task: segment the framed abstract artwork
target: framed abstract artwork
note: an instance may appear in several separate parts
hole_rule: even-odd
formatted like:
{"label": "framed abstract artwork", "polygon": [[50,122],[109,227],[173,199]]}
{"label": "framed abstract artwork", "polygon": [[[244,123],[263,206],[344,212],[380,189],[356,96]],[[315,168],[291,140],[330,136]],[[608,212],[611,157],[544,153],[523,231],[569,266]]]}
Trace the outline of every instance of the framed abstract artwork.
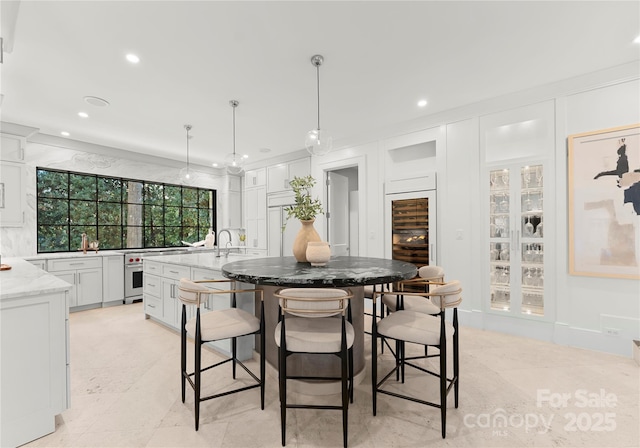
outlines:
{"label": "framed abstract artwork", "polygon": [[640,124],[570,135],[568,139],[569,239],[569,269],[571,275],[640,279]]}

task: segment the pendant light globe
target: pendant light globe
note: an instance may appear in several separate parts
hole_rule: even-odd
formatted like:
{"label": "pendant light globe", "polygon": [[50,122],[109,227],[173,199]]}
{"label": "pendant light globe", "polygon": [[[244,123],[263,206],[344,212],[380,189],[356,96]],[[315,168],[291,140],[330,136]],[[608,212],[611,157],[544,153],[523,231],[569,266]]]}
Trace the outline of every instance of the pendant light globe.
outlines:
{"label": "pendant light globe", "polygon": [[315,55],[311,57],[311,62],[314,67],[316,67],[317,89],[317,128],[308,132],[305,139],[305,147],[310,154],[316,156],[323,156],[327,154],[332,150],[333,140],[326,130],[321,130],[320,125],[320,91],[319,68],[324,61],[323,55]]}
{"label": "pendant light globe", "polygon": [[326,131],[317,129],[313,129],[307,133],[305,141],[305,147],[311,155],[319,156],[323,156],[329,153],[332,149],[332,137],[328,135]]}
{"label": "pendant light globe", "polygon": [[237,100],[232,100],[228,102],[232,108],[233,112],[233,152],[225,157],[225,165],[227,173],[237,175],[242,173],[244,168],[244,157],[236,155],[235,146],[236,146],[235,141],[236,141],[235,132],[236,127],[235,124],[235,110],[239,103]]}

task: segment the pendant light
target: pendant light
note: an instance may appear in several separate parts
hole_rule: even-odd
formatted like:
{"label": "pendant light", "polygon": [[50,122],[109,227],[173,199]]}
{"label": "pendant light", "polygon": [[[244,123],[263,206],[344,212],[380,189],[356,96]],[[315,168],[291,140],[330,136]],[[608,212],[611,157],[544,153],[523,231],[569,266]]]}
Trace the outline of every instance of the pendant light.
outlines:
{"label": "pendant light", "polygon": [[235,110],[239,103],[237,100],[231,100],[229,103],[232,108],[233,112],[233,153],[226,156],[225,161],[226,171],[230,174],[234,174],[236,175],[242,173],[243,169],[244,162],[244,158],[240,156],[236,155],[236,151],[235,149],[236,145],[235,128]]}
{"label": "pendant light", "polygon": [[192,125],[186,124],[185,123],[184,128],[186,131],[186,166],[180,170],[180,178],[184,184],[189,184],[192,180],[192,174],[190,170],[189,149],[189,141],[191,137],[188,132],[192,129]]}
{"label": "pendant light", "polygon": [[317,81],[317,102],[318,106],[317,113],[317,128],[308,132],[305,141],[305,147],[310,154],[318,156],[323,156],[330,152],[332,148],[332,137],[324,130],[321,131],[320,124],[320,91],[319,68],[324,61],[323,55],[314,55],[311,59],[312,65],[316,67]]}

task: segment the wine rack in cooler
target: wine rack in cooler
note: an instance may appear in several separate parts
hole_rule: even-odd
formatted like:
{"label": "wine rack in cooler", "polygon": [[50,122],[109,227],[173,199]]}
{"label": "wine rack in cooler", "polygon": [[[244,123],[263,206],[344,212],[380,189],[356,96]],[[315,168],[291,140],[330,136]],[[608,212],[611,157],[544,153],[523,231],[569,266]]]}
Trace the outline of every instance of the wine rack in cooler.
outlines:
{"label": "wine rack in cooler", "polygon": [[412,263],[419,267],[429,264],[429,198],[417,198],[415,199],[400,199],[392,201],[392,258],[396,260],[404,261]]}

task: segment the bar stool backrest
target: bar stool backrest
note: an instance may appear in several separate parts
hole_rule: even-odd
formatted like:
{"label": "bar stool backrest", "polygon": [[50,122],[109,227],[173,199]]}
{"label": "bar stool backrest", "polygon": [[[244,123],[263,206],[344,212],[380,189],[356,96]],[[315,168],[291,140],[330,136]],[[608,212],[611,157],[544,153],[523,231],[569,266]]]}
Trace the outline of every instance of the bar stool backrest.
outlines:
{"label": "bar stool backrest", "polygon": [[438,282],[444,282],[444,269],[439,266],[430,265],[426,265],[428,266],[423,266],[418,269],[418,277],[424,280],[428,280]]}
{"label": "bar stool backrest", "polygon": [[461,303],[462,299],[461,295],[462,289],[459,280],[455,280],[438,286],[432,287],[428,295],[431,297],[432,302],[442,310],[446,308],[455,307]]}
{"label": "bar stool backrest", "polygon": [[278,297],[280,306],[283,312],[300,317],[318,318],[344,314],[348,307],[349,301],[353,296],[351,292],[342,289],[330,288],[288,288],[277,291],[274,296]]}
{"label": "bar stool backrest", "polygon": [[200,306],[202,299],[202,294],[211,294],[213,291],[202,284],[197,283],[189,279],[185,278],[181,278],[179,286],[179,299],[183,304],[188,305],[193,305]]}

